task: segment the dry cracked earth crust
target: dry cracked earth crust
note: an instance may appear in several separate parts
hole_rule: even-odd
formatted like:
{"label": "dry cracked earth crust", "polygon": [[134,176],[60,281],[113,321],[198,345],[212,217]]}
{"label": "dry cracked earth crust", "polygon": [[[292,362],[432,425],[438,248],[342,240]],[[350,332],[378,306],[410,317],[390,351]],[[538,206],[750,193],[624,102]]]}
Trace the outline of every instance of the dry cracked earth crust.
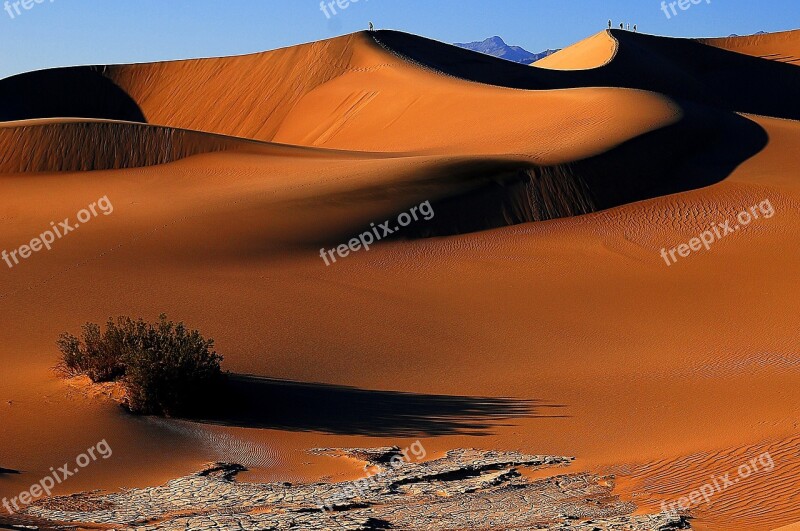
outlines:
{"label": "dry cracked earth crust", "polygon": [[568,465],[573,458],[478,450],[452,450],[444,457],[424,463],[400,462],[400,448],[371,449],[319,449],[320,453],[353,457],[366,461],[364,479],[349,482],[296,485],[288,483],[252,484],[235,482],[235,475],[245,469],[237,464],[215,463],[194,474],[154,488],[137,489],[111,494],[86,493],[47,499],[36,503],[7,523],[18,529],[81,529],[189,530],[373,530],[390,529],[413,530],[598,530],[665,531],[690,528],[686,517],[666,514],[634,515],[637,506],[613,494],[614,478],[581,473],[531,479],[522,474],[519,469],[538,470]]}

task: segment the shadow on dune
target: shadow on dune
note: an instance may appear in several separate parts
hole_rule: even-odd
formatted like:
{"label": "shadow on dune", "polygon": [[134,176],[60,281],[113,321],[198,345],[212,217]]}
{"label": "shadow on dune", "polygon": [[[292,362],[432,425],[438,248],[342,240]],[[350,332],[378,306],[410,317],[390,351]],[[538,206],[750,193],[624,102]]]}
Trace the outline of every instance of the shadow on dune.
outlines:
{"label": "shadow on dune", "polygon": [[737,114],[718,110],[692,102],[679,100],[685,116],[678,123],[629,140],[607,153],[575,163],[576,170],[586,181],[599,211],[634,202],[706,187],[723,181],[740,165],[764,149],[770,141],[766,131],[758,124]]}
{"label": "shadow on dune", "polygon": [[102,67],[69,67],[31,72],[0,80],[0,121],[8,121],[60,117],[67,117],[118,120],[137,122],[146,122],[146,118],[136,102],[124,91],[102,74]]}
{"label": "shadow on dune", "polygon": [[454,435],[489,435],[489,429],[513,418],[556,417],[560,415],[541,415],[540,409],[556,410],[562,406],[542,404],[536,401],[501,398],[431,395],[370,390],[341,386],[277,380],[245,375],[232,375],[229,381],[229,389],[219,411],[208,418],[192,419],[200,422],[240,427],[348,435],[407,437]]}
{"label": "shadow on dune", "polygon": [[509,170],[500,165],[494,174],[484,168],[484,174],[476,176],[465,168],[451,167],[448,173],[465,176],[477,183],[472,189],[431,202],[436,215],[433,219],[415,224],[399,233],[400,237],[423,237],[455,235],[519,224],[581,215],[653,198],[698,189],[718,183],[726,178],[742,163],[762,150],[768,144],[768,135],[759,125],[736,114],[710,108],[691,102],[681,102],[685,115],[678,123],[634,138],[607,152],[591,158],[553,166],[524,166]]}
{"label": "shadow on dune", "polygon": [[[633,138],[606,152],[589,158],[556,165],[542,166],[527,162],[485,158],[448,161],[427,169],[404,186],[396,186],[391,190],[395,197],[406,197],[405,208],[385,212],[385,220],[395,220],[423,200],[428,200],[435,215],[430,219],[418,219],[404,229],[395,225],[395,232],[381,241],[458,235],[522,224],[583,215],[654,198],[700,189],[723,181],[740,165],[764,149],[769,140],[766,131],[756,123],[737,114],[688,101],[679,101],[683,115],[676,123]],[[371,184],[366,187],[324,197],[328,202],[353,204],[372,201],[386,193],[385,185]],[[358,237],[365,227],[362,222],[334,229],[328,226],[324,237],[313,242],[331,249],[338,243]]]}
{"label": "shadow on dune", "polygon": [[706,45],[693,40],[659,37],[611,29],[611,34],[619,44],[617,54],[609,64],[591,70],[561,71],[520,65],[425,38],[396,31],[378,31],[371,34],[377,43],[392,53],[417,64],[448,75],[475,82],[512,88],[538,90],[590,87],[617,87],[646,90],[727,110],[795,119],[800,119],[800,70],[796,66],[740,54]]}

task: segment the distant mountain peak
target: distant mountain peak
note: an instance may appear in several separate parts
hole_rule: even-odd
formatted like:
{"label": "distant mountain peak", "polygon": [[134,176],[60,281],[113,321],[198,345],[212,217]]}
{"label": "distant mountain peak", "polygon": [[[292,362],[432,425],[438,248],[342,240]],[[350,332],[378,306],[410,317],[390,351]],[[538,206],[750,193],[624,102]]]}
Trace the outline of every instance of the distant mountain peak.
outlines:
{"label": "distant mountain peak", "polygon": [[[752,35],[755,36],[762,35],[766,35],[769,33],[764,31],[760,31]],[[729,35],[729,37],[740,37],[740,35],[734,33],[734,34]]]}
{"label": "distant mountain peak", "polygon": [[483,41],[467,43],[455,43],[456,46],[514,62],[528,65],[552,54],[558,50],[549,50],[539,53],[532,53],[518,46],[510,46],[499,36],[493,36]]}

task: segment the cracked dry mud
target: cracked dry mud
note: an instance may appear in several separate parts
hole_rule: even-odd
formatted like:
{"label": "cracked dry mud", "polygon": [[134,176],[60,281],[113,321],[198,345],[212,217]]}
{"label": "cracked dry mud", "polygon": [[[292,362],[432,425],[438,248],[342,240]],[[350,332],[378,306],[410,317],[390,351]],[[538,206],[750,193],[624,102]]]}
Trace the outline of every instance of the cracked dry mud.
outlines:
{"label": "cracked dry mud", "polygon": [[614,479],[585,473],[555,475],[533,480],[522,475],[519,469],[537,470],[567,465],[573,458],[478,450],[452,450],[443,458],[421,463],[390,461],[401,453],[398,447],[373,449],[319,449],[320,453],[355,457],[367,461],[365,477],[358,481],[296,485],[287,483],[253,484],[235,482],[235,475],[245,469],[237,464],[215,463],[197,473],[154,488],[135,489],[113,494],[86,493],[44,500],[26,509],[16,522],[40,529],[99,527],[106,529],[166,530],[281,530],[285,529],[326,530],[414,529],[437,530],[487,529],[520,530],[539,529],[661,531],[690,528],[685,518],[661,514],[633,515],[636,506],[613,495]]}

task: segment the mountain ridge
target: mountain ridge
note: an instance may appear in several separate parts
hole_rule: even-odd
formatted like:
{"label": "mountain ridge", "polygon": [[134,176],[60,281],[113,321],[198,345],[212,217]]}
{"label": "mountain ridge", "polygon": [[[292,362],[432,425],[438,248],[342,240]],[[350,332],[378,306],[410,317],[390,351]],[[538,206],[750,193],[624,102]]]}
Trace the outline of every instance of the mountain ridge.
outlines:
{"label": "mountain ridge", "polygon": [[509,46],[500,36],[493,36],[482,41],[478,41],[466,43],[454,43],[455,46],[518,63],[529,65],[558,51],[555,49],[551,49],[538,53],[532,53],[519,46]]}

